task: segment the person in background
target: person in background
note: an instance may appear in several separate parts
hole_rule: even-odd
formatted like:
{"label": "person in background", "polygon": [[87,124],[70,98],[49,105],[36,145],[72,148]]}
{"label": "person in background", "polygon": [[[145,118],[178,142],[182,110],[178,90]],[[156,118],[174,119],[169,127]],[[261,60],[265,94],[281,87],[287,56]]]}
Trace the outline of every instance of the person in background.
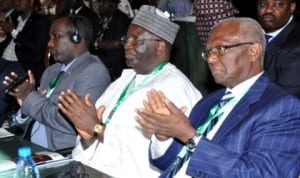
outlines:
{"label": "person in background", "polygon": [[69,13],[72,14],[79,15],[84,17],[88,19],[92,25],[93,31],[93,39],[95,38],[96,34],[97,22],[98,16],[96,12],[91,8],[90,8],[83,2],[86,0],[70,0],[70,8],[71,6]]}
{"label": "person in background", "polygon": [[[34,143],[52,150],[59,150],[74,147],[76,140],[77,133],[73,126],[57,108],[58,98],[60,92],[71,88],[81,96],[87,93],[91,97],[91,102],[95,102],[110,83],[110,79],[109,74],[106,68],[99,58],[89,53],[88,49],[92,39],[92,30],[91,25],[86,18],[79,16],[64,16],[54,21],[51,26],[50,33],[50,38],[48,45],[56,63],[48,67],[43,74],[40,87],[38,91],[34,89],[35,81],[32,72],[28,71],[29,79],[18,86],[13,90],[8,93],[17,98],[21,107],[17,117],[17,122],[26,126],[24,137]],[[10,85],[17,76],[13,73],[10,76],[6,76],[3,84]]]}
{"label": "person in background", "polygon": [[[4,121],[9,119],[9,116],[15,106],[18,106],[15,101],[13,97],[8,96],[4,91],[6,86],[1,83],[0,86],[0,127]],[[11,22],[15,27],[17,24],[17,19],[19,15],[19,14],[15,9],[13,0],[0,0],[0,24],[8,22]],[[0,69],[2,69],[0,73],[0,78],[1,82],[3,80],[5,75],[9,74],[10,71],[14,70],[18,73],[22,73],[23,71],[22,67],[19,65],[15,65],[15,62],[8,61],[4,59],[0,58]],[[0,54],[2,54],[7,46],[11,40],[12,37],[11,34],[6,32],[0,25]]]}
{"label": "person in background", "polygon": [[[1,22],[10,22],[15,26],[17,26],[18,22],[17,19],[19,15],[19,12],[16,11],[15,6],[13,0],[0,0],[0,10],[2,14],[0,20],[0,54],[3,54],[4,51],[6,46],[7,46],[10,41],[12,37],[11,34],[6,32],[1,26]],[[4,38],[5,41],[1,41],[1,38]]]}
{"label": "person in background", "polygon": [[193,4],[192,0],[159,0],[157,4],[157,8],[161,9],[163,11],[168,11],[171,15],[172,20],[175,20],[176,17],[182,17],[189,16],[192,14]]}
{"label": "person in background", "polygon": [[268,38],[264,62],[264,68],[271,80],[290,93],[300,98],[300,79],[295,76],[300,76],[300,32],[300,23],[293,17],[293,13],[296,7],[296,2],[293,0],[280,0],[276,1],[270,0],[259,0],[257,6],[258,20],[262,26],[264,30],[266,37]]}
{"label": "person in background", "polygon": [[116,79],[121,75],[123,69],[126,68],[124,50],[121,38],[126,35],[127,30],[131,21],[131,19],[117,8],[118,6],[119,0],[99,0],[99,12],[100,16],[99,18],[98,25],[96,33],[96,37],[93,43],[93,48],[92,53],[96,54],[103,62],[107,67],[110,73],[112,81]]}
{"label": "person in background", "polygon": [[9,38],[9,34],[12,37],[5,47],[3,54],[1,54],[3,59],[10,61],[14,61],[16,65],[21,65],[25,70],[31,70],[34,74],[38,86],[41,75],[45,68],[44,64],[44,60],[46,53],[47,46],[47,42],[49,38],[49,32],[50,24],[49,20],[36,12],[34,10],[38,0],[15,0],[15,8],[19,15],[17,19],[19,23],[15,26],[12,21],[4,21],[0,22],[0,27],[5,31],[7,35],[1,39],[3,40],[0,44],[5,43],[5,39]]}
{"label": "person in background", "polygon": [[[158,177],[159,171],[150,165],[148,157],[148,148],[153,132],[143,132],[139,126],[135,119],[136,114],[135,109],[143,106],[144,99],[146,98],[146,92],[152,89],[162,90],[178,106],[185,105],[188,113],[197,100],[201,98],[201,94],[199,92],[185,76],[182,72],[169,62],[171,48],[179,28],[178,25],[170,21],[168,17],[163,12],[152,6],[143,5],[140,9],[132,21],[127,33],[124,43],[126,62],[131,69],[124,69],[122,75],[110,85],[97,101],[95,107],[89,100],[88,95],[80,97],[74,91],[70,90],[61,93],[60,100],[58,107],[68,118],[74,125],[80,135],[77,140],[77,144],[72,154],[74,159],[82,162],[113,177],[148,178]],[[81,119],[84,114],[84,120]]]}
{"label": "person in background", "polygon": [[222,21],[212,28],[207,43],[204,57],[207,61],[215,81],[220,84],[224,85],[227,89],[220,89],[201,99],[192,110],[189,118],[161,93],[153,91],[145,104],[146,108],[136,110],[139,115],[138,121],[146,133],[150,130],[161,137],[152,137],[149,154],[153,165],[163,171],[160,177],[203,177],[207,178],[228,177],[253,178],[262,177],[277,177],[294,178],[298,176],[300,171],[300,101],[295,97],[289,94],[270,81],[262,66],[265,48],[265,40],[262,28],[256,21],[250,18],[229,18]]}

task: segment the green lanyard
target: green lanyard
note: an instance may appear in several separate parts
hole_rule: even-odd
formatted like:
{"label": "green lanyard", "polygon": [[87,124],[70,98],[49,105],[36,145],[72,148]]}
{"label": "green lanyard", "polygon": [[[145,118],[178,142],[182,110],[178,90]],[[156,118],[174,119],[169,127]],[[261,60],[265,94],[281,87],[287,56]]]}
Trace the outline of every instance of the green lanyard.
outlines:
{"label": "green lanyard", "polygon": [[[225,112],[224,111],[225,106],[231,105],[235,100],[235,98],[232,98],[227,104],[221,108],[220,108],[219,104],[216,104],[210,109],[209,116],[206,122],[205,123],[200,125],[196,130],[197,134],[199,134],[203,135],[203,134],[206,130],[212,120],[218,117]],[[188,151],[188,149],[185,145],[180,151],[177,156],[178,157],[183,158]]]}
{"label": "green lanyard", "polygon": [[50,80],[49,85],[49,90],[46,95],[47,99],[48,98],[51,96],[55,89],[57,83],[59,79],[64,72],[65,71],[60,71],[60,73],[55,77]]}
{"label": "green lanyard", "polygon": [[219,104],[217,104],[213,106],[210,110],[208,120],[203,124],[198,127],[196,131],[198,133],[196,134],[200,134],[202,135],[206,130],[212,120],[220,116],[220,115],[224,112],[220,110],[219,107],[220,107]]}
{"label": "green lanyard", "polygon": [[107,120],[104,123],[105,125],[110,123],[111,119],[115,112],[118,108],[128,97],[129,96],[137,90],[146,84],[149,79],[155,76],[158,72],[162,70],[162,68],[169,62],[164,62],[160,64],[157,67],[137,85],[134,87],[129,87],[131,86],[133,81],[135,80],[136,76],[136,74],[133,78],[125,88],[122,92],[120,96],[117,101],[112,110],[108,116]]}

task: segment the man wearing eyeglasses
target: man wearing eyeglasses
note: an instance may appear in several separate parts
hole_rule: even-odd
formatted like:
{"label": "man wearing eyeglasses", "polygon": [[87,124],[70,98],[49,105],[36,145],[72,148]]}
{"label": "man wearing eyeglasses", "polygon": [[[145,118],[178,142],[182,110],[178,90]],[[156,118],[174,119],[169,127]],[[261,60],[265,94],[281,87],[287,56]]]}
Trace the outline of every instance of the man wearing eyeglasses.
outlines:
{"label": "man wearing eyeglasses", "polygon": [[255,20],[248,18],[228,18],[215,26],[210,33],[206,47],[206,51],[203,55],[207,62],[214,78],[217,83],[224,85],[226,89],[219,90],[203,98],[195,105],[188,119],[181,110],[176,107],[162,92],[153,91],[148,94],[148,100],[145,104],[145,109],[137,109],[139,117],[138,121],[143,128],[145,132],[150,130],[158,136],[152,138],[149,154],[151,159],[151,163],[163,171],[160,177],[176,177],[180,178],[191,177],[199,177],[212,178],[223,177],[256,178],[260,177],[269,178],[277,177],[294,178],[298,176],[300,168],[300,145],[300,101],[293,96],[288,94],[276,85],[270,81],[263,69],[263,60],[265,48],[265,41],[261,26]]}
{"label": "man wearing eyeglasses", "polygon": [[173,65],[168,62],[170,57],[170,51],[178,30],[179,26],[169,20],[168,15],[159,10],[154,7],[146,5],[142,6],[134,18],[127,32],[127,36],[122,38],[124,43],[126,62],[131,69],[125,69],[120,77],[114,82],[113,82],[96,102],[96,108],[91,104],[87,94],[84,98],[79,97],[73,92],[69,90],[61,94],[60,99],[59,108],[69,119],[73,123],[80,135],[76,147],[73,151],[73,155],[75,159],[84,163],[113,177],[126,178],[153,178],[159,176],[159,170],[150,165],[148,157],[148,148],[153,132],[144,132],[135,119],[136,115],[135,109],[143,106],[147,91],[155,89],[164,91],[169,98],[178,106],[187,106],[187,114],[192,107],[201,97],[201,95],[188,79]]}
{"label": "man wearing eyeglasses", "polygon": [[295,0],[259,0],[257,5],[257,9],[258,19],[264,30],[266,35],[269,39],[267,44],[264,62],[264,68],[271,80],[290,93],[294,95],[300,99],[300,81],[298,77],[295,77],[300,75],[300,32],[300,23],[294,18],[293,13],[296,8],[296,4]]}

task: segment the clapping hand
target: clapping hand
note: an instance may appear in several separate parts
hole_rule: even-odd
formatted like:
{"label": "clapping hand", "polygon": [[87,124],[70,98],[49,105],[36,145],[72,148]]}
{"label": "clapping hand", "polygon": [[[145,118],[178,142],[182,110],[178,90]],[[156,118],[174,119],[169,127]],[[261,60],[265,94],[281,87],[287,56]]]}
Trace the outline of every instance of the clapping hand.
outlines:
{"label": "clapping hand", "polygon": [[76,129],[80,135],[83,139],[88,140],[92,138],[94,130],[93,130],[95,125],[101,123],[103,113],[105,108],[102,105],[100,108],[96,109],[90,98],[89,94],[84,95],[86,96],[81,97],[77,95],[72,91],[70,90],[65,91],[67,92],[62,92],[60,96],[59,97],[59,101],[58,106],[59,108],[74,125]]}
{"label": "clapping hand", "polygon": [[144,108],[140,109],[137,109],[137,121],[142,127],[144,129],[148,132],[155,133],[159,140],[165,140],[170,137],[173,137],[185,142],[195,134],[195,130],[190,124],[188,118],[184,114],[186,107],[178,108],[169,100],[166,97],[161,91],[151,90],[147,94],[148,101],[144,101]]}

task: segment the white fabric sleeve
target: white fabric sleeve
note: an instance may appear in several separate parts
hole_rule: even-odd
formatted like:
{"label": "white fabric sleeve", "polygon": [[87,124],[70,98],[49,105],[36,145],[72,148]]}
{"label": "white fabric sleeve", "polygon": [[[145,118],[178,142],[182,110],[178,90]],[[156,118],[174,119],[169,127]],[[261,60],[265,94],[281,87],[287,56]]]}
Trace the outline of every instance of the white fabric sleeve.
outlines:
{"label": "white fabric sleeve", "polygon": [[22,125],[31,117],[28,116],[24,116],[26,117],[22,116],[21,111],[21,109],[19,109],[16,114],[16,116],[15,121],[17,125]]}
{"label": "white fabric sleeve", "polygon": [[88,165],[89,165],[89,163],[92,159],[96,151],[99,144],[99,141],[97,140],[96,139],[92,145],[91,145],[86,149],[84,149],[82,144],[80,140],[81,140],[81,137],[79,136],[77,136],[75,147],[72,151],[72,158],[76,160],[84,163]]}
{"label": "white fabric sleeve", "polygon": [[165,153],[169,147],[172,143],[173,142],[173,138],[170,138],[164,141],[161,141],[156,138],[155,134],[153,134],[151,138],[150,152],[151,152],[152,159],[156,159],[160,157],[165,154]]}

